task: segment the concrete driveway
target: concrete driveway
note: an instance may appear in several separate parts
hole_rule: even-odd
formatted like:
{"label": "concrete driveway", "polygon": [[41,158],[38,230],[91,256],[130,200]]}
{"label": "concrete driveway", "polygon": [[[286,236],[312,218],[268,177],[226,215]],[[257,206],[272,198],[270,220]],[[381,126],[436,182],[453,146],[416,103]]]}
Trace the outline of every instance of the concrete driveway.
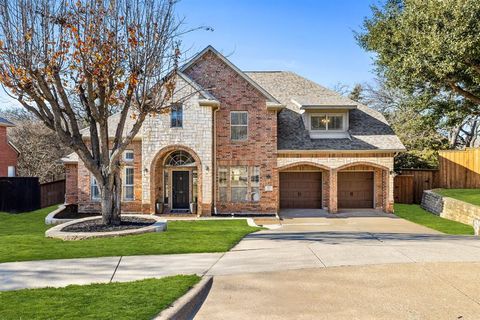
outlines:
{"label": "concrete driveway", "polygon": [[320,211],[290,211],[282,213],[282,219],[277,229],[263,231],[248,235],[238,245],[228,252],[209,270],[208,274],[216,276],[211,292],[198,315],[198,319],[293,319],[390,319],[394,318],[409,319],[433,318],[438,319],[477,319],[472,315],[479,315],[480,307],[480,241],[478,237],[445,235],[391,215],[372,211],[346,212],[333,216]]}
{"label": "concrete driveway", "polygon": [[365,266],[338,267],[319,269],[309,269],[215,277],[211,291],[195,319],[336,319],[451,319],[474,320],[480,318],[480,263],[419,263],[415,264],[396,264]]}

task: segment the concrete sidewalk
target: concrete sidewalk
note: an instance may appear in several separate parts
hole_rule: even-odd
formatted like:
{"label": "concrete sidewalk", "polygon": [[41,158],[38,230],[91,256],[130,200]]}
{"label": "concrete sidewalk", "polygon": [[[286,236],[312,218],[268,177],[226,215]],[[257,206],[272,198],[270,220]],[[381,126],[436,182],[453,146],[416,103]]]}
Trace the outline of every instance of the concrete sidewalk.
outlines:
{"label": "concrete sidewalk", "polygon": [[263,231],[248,235],[235,247],[227,253],[182,254],[172,255],[136,256],[56,260],[7,263],[0,264],[0,290],[9,290],[50,286],[59,287],[71,284],[85,284],[97,282],[128,281],[179,274],[220,275],[239,274],[312,268],[323,268],[339,266],[424,262],[465,262],[480,261],[480,240],[474,237],[454,236],[431,234],[396,233],[342,232],[341,231],[327,232],[321,231],[315,232],[281,231]]}

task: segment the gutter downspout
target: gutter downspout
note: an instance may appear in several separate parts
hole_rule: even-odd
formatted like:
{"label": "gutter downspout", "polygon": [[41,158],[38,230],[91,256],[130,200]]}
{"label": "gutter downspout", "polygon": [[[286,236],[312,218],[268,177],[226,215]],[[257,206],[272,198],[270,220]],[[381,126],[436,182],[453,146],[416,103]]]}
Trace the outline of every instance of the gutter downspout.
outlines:
{"label": "gutter downspout", "polygon": [[213,125],[212,132],[213,130],[212,142],[213,146],[212,147],[213,152],[212,159],[212,167],[213,165],[212,172],[212,184],[213,188],[212,193],[212,197],[213,215],[217,215],[216,200],[216,194],[217,182],[216,178],[217,174],[217,168],[216,147],[216,131],[217,133],[216,127],[217,115],[216,117],[217,112],[220,108],[218,107],[214,109],[213,114]]}

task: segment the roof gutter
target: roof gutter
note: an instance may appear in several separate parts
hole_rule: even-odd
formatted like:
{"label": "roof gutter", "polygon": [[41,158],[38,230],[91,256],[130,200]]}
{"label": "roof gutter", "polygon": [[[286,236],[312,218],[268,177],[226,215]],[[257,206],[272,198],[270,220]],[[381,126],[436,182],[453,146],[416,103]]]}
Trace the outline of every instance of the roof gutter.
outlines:
{"label": "roof gutter", "polygon": [[286,106],[282,104],[278,103],[276,103],[268,101],[266,104],[268,110],[278,111],[284,109]]}
{"label": "roof gutter", "polygon": [[343,150],[325,149],[319,150],[321,149],[317,150],[277,150],[278,154],[305,154],[326,153],[394,153],[403,152],[407,150],[405,149],[385,149],[363,150]]}
{"label": "roof gutter", "polygon": [[217,108],[220,106],[220,102],[218,100],[200,99],[199,98],[198,102],[200,106],[206,106],[210,107]]}

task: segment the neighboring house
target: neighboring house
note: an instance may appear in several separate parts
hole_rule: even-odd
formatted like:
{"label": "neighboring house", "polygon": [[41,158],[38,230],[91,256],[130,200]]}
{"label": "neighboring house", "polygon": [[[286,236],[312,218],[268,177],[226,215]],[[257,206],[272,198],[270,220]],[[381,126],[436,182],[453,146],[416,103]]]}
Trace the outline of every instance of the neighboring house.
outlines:
{"label": "neighboring house", "polygon": [[[210,45],[177,72],[177,95],[189,97],[181,104],[175,105],[169,113],[147,117],[142,128],[123,156],[123,212],[154,213],[157,203],[161,203],[162,213],[189,212],[190,203],[202,216],[217,213],[245,213],[272,214],[283,208],[323,208],[333,213],[346,208],[374,208],[389,212],[393,211],[393,159],[395,153],[406,150],[381,114],[291,72],[242,72]],[[78,203],[80,211],[90,211],[99,209],[97,184],[76,155],[65,158],[67,181],[67,203]],[[114,132],[119,114],[110,117],[109,129]],[[84,139],[89,140],[89,129],[83,131]]]}
{"label": "neighboring house", "polygon": [[15,125],[9,121],[5,119],[0,117],[0,177],[12,177],[16,176],[17,160],[19,153],[18,149],[8,140],[7,131],[7,127],[14,127]]}

